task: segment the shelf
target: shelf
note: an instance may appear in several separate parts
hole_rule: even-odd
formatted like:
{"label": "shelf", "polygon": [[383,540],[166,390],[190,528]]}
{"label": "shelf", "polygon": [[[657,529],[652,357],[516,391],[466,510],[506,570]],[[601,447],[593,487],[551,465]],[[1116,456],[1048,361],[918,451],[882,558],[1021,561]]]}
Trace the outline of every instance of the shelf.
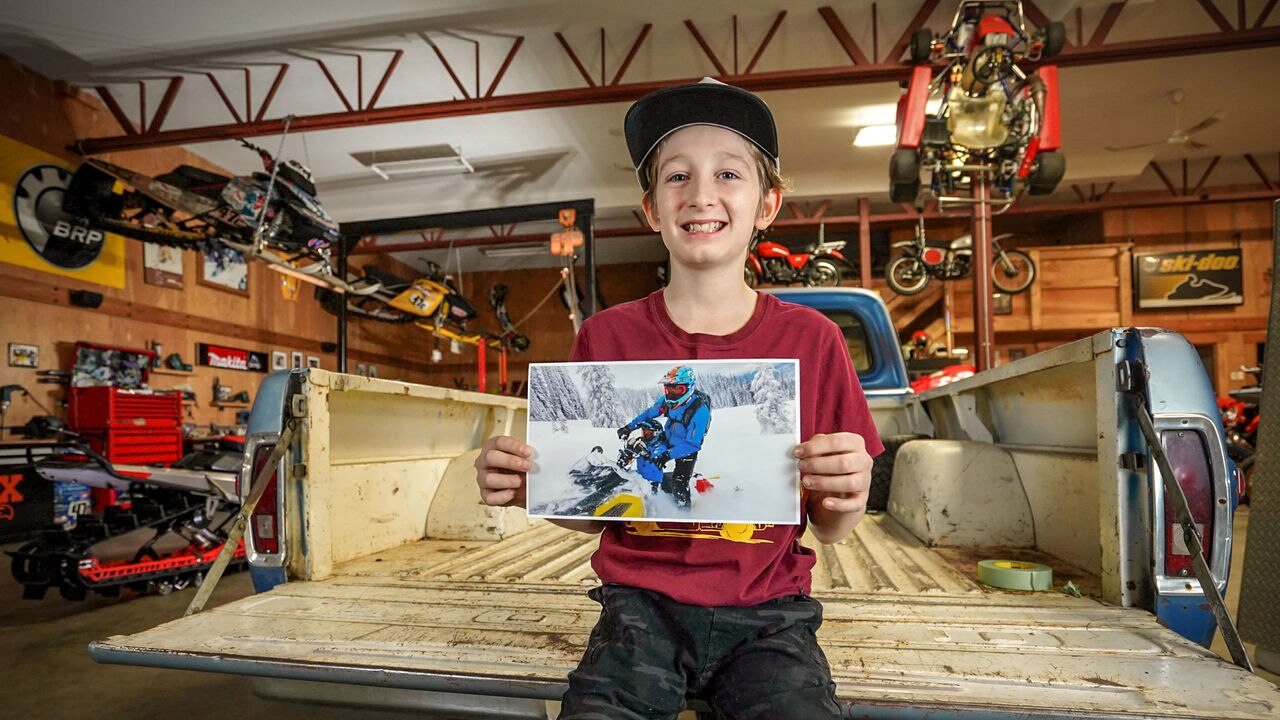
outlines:
{"label": "shelf", "polygon": [[166,368],[151,368],[149,373],[160,375],[167,375],[189,377],[194,375],[194,371],[175,370]]}
{"label": "shelf", "polygon": [[221,403],[215,402],[211,403],[213,407],[221,409],[230,408],[250,408],[252,403]]}

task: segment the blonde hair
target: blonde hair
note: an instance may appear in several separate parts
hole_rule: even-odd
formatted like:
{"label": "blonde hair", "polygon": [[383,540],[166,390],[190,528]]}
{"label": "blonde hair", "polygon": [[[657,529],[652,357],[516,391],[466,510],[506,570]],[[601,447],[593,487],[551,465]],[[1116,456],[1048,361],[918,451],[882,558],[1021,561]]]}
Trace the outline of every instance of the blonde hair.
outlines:
{"label": "blonde hair", "polygon": [[[782,193],[792,191],[792,183],[790,179],[782,175],[778,167],[755,143],[747,141],[761,184],[760,196],[762,201],[769,191],[775,189]],[[657,183],[658,158],[671,136],[669,135],[661,140],[648,155],[648,159],[641,171],[648,187],[643,194],[643,202],[652,207],[654,190]]]}

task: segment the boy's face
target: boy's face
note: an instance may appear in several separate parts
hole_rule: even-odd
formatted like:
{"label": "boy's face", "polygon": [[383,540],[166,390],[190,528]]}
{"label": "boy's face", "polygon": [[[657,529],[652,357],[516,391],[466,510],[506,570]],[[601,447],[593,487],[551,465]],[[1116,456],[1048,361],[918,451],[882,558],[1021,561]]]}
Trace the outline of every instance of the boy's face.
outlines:
{"label": "boy's face", "polygon": [[655,161],[657,165],[651,201],[643,206],[652,229],[660,232],[674,264],[700,269],[737,266],[735,270],[740,276],[747,246],[754,230],[766,228],[773,220],[781,206],[781,192],[773,188],[762,194],[762,183],[749,142],[735,132],[708,125],[695,125],[677,131],[669,136]]}

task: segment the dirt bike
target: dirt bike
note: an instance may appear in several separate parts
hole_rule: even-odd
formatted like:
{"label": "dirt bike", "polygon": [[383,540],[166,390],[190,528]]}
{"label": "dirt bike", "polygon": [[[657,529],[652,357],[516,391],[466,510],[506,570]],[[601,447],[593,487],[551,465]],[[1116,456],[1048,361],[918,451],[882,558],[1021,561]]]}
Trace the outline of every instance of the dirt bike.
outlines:
{"label": "dirt bike", "polygon": [[224,246],[255,258],[311,276],[350,293],[371,293],[377,288],[370,285],[352,285],[334,276],[330,260],[331,250],[340,239],[339,226],[317,202],[310,170],[293,160],[277,161],[267,150],[240,139],[241,145],[258,153],[265,171],[232,178],[185,164],[154,178],[96,158],[86,159],[75,172],[64,196],[63,210],[89,224],[138,240],[187,250],[208,251]]}
{"label": "dirt bike", "polygon": [[[1257,432],[1260,420],[1259,405],[1261,394],[1261,384],[1228,391],[1229,397],[1217,398],[1226,439],[1228,455],[1235,464],[1241,475],[1240,502],[1249,504],[1256,457]],[[1260,381],[1262,368],[1241,366],[1241,370],[1252,374]]]}
{"label": "dirt bike", "polygon": [[[972,269],[973,244],[971,235],[966,234],[944,244],[927,242],[922,220],[919,220],[913,240],[894,243],[893,247],[903,249],[903,253],[890,261],[885,271],[885,280],[897,294],[914,295],[924,290],[931,278],[949,280],[967,277]],[[1035,279],[1037,270],[1034,262],[1028,254],[1020,250],[1002,248],[1001,240],[1011,237],[1011,233],[992,237],[993,266],[991,279],[996,290],[1010,295],[1026,291]]]}
{"label": "dirt bike", "polygon": [[744,271],[744,277],[748,286],[755,287],[761,283],[788,285],[797,281],[807,286],[835,286],[840,283],[842,268],[849,264],[840,251],[846,245],[845,241],[826,242],[820,229],[818,240],[801,252],[795,253],[782,244],[761,240],[758,234],[751,241]]}

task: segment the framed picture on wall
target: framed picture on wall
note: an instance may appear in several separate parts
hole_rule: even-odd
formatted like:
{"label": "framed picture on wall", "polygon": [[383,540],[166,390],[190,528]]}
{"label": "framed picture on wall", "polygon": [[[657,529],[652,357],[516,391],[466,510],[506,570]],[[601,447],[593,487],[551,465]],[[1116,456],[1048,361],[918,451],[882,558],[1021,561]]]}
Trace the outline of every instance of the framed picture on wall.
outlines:
{"label": "framed picture on wall", "polygon": [[243,254],[236,250],[220,245],[215,249],[206,250],[202,255],[199,283],[205,285],[228,291],[248,295],[247,277],[248,273],[248,263]]}
{"label": "framed picture on wall", "polygon": [[315,356],[308,356],[307,361],[307,366],[310,368],[321,368],[321,363],[319,358]]}
{"label": "framed picture on wall", "polygon": [[290,367],[294,369],[301,369],[304,367],[303,360],[303,353],[299,351],[293,351],[291,354],[291,363]]}
{"label": "framed picture on wall", "polygon": [[271,359],[271,368],[273,371],[278,370],[283,370],[288,368],[288,362],[287,353],[283,351],[272,351]]}
{"label": "framed picture on wall", "polygon": [[8,343],[8,365],[14,367],[37,368],[39,365],[39,348],[34,345],[18,343]]}
{"label": "framed picture on wall", "polygon": [[183,289],[184,283],[183,250],[149,243],[145,243],[143,249],[144,281],[149,284],[175,289]]}

